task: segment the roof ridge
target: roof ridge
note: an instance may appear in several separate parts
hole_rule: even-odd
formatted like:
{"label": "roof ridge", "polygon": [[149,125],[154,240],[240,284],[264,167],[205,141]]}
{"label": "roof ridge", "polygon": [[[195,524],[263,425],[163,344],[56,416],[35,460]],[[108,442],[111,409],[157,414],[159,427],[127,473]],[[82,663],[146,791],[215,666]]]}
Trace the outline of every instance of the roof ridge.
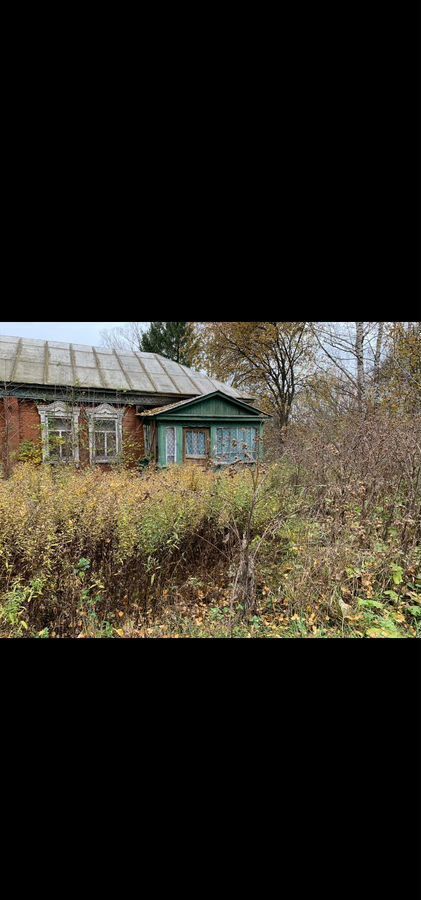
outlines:
{"label": "roof ridge", "polygon": [[22,349],[22,345],[23,339],[19,337],[16,352],[16,353],[14,358],[10,375],[11,380],[14,376],[16,369],[19,357]]}
{"label": "roof ridge", "polygon": [[[177,386],[174,380],[171,376],[164,364],[159,359],[160,355],[158,354],[154,354],[155,357],[158,358],[159,363],[162,367],[166,376],[171,382],[174,386],[177,391]],[[162,357],[163,360],[166,357]]]}
{"label": "roof ridge", "polygon": [[[181,367],[186,376],[193,385],[193,387],[197,390],[198,390],[198,386],[195,382],[193,377],[190,374],[190,372],[194,372],[196,374],[200,374],[195,372],[195,370],[189,369],[190,368],[184,365],[180,364],[179,364]],[[199,393],[201,393],[200,389],[199,388]]]}
{"label": "roof ridge", "polygon": [[106,388],[107,386],[106,379],[103,373],[98,356],[96,349],[93,345],[91,348],[96,364],[96,366],[101,384],[102,388]]}
{"label": "roof ridge", "polygon": [[75,357],[75,353],[73,345],[73,341],[69,345],[69,356],[70,354],[71,367],[73,375],[73,379],[75,386],[77,383],[76,362]]}
{"label": "roof ridge", "polygon": [[116,349],[114,347],[113,352],[117,360],[124,377],[126,380],[129,386],[130,390],[134,390],[129,374],[125,371],[122,364],[120,360]]}
{"label": "roof ridge", "polygon": [[155,393],[159,393],[159,391],[157,391],[157,388],[152,376],[147,370],[142,361],[139,357],[138,353],[139,354],[141,351],[134,351],[134,355],[135,355],[141,367],[142,371],[146,376],[148,381],[151,383]]}
{"label": "roof ridge", "polygon": [[49,365],[49,345],[47,340],[45,341],[44,354],[44,383],[48,383],[48,379],[49,371],[48,367]]}

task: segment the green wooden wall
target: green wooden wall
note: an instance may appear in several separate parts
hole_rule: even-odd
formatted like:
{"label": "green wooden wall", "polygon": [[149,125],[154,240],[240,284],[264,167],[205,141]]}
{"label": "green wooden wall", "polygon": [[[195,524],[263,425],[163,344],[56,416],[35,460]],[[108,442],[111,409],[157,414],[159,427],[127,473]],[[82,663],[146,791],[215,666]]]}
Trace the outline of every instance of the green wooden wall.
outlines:
{"label": "green wooden wall", "polygon": [[166,427],[174,426],[176,430],[176,463],[183,463],[183,428],[210,428],[211,457],[216,453],[216,428],[222,425],[236,427],[242,425],[249,426],[254,425],[259,429],[260,447],[260,456],[263,457],[263,433],[264,423],[261,414],[252,407],[240,405],[218,395],[201,399],[194,403],[157,415],[156,421],[158,428],[158,466],[166,466]]}
{"label": "green wooden wall", "polygon": [[248,411],[247,406],[239,406],[221,397],[216,397],[200,400],[191,405],[174,410],[173,412],[169,411],[165,414],[165,418],[184,419],[190,419],[196,416],[202,418],[207,417],[212,419],[216,417],[221,418],[234,418],[248,416],[259,417],[259,413],[250,406],[250,411]]}
{"label": "green wooden wall", "polygon": [[[236,427],[240,424],[238,418],[230,421],[225,418],[217,422],[213,421],[199,420],[183,421],[181,424],[174,421],[158,421],[158,465],[162,467],[166,466],[166,427],[170,426],[176,428],[176,463],[183,464],[183,429],[187,427],[197,428],[204,427],[210,427],[210,455],[214,456],[216,447],[216,429],[222,425]],[[264,449],[263,447],[264,423],[258,420],[254,423],[259,430],[259,457],[263,458]],[[245,419],[244,424],[252,424],[249,419]]]}

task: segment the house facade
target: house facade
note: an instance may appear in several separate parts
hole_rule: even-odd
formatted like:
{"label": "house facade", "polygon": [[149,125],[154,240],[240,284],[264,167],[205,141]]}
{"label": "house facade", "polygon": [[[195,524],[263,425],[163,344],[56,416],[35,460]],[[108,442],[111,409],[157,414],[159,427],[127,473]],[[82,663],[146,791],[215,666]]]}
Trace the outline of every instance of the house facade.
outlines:
{"label": "house facade", "polygon": [[38,453],[45,463],[71,463],[78,466],[97,465],[106,469],[123,458],[130,466],[153,461],[162,467],[179,463],[227,465],[238,460],[252,462],[262,455],[264,423],[269,417],[252,406],[253,397],[157,354],[113,350],[60,342],[0,336],[0,458],[4,471],[9,471],[15,461]]}

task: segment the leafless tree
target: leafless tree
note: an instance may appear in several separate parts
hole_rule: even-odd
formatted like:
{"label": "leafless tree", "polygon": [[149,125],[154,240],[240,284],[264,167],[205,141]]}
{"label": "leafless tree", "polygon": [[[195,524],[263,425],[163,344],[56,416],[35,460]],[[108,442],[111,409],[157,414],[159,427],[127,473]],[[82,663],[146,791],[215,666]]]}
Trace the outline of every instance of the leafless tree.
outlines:
{"label": "leafless tree", "polygon": [[142,334],[149,323],[145,322],[130,322],[125,325],[103,330],[101,332],[101,336],[104,346],[121,351],[128,350],[133,351],[137,351],[141,349]]}
{"label": "leafless tree", "polygon": [[325,368],[326,360],[330,363],[332,369],[342,376],[343,391],[356,399],[359,409],[362,409],[367,397],[377,393],[380,366],[385,350],[385,339],[388,333],[390,323],[378,322],[345,322],[343,323],[313,323],[312,327],[315,338],[319,347],[321,368]]}

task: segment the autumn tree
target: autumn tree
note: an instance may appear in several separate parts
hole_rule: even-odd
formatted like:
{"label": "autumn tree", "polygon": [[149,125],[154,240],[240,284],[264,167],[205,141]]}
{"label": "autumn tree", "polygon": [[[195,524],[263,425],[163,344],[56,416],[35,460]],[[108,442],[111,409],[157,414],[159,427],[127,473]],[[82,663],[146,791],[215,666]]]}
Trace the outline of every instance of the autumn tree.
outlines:
{"label": "autumn tree", "polygon": [[419,413],[421,409],[421,322],[395,322],[391,327],[388,353],[379,371],[379,387],[380,395],[386,405],[395,410],[401,409],[410,413]]}
{"label": "autumn tree", "polygon": [[303,322],[211,322],[201,324],[203,365],[209,375],[226,381],[230,379],[234,387],[248,390],[274,413],[282,434],[290,419],[294,401],[305,383],[311,369],[313,358],[314,340],[307,323]]}

